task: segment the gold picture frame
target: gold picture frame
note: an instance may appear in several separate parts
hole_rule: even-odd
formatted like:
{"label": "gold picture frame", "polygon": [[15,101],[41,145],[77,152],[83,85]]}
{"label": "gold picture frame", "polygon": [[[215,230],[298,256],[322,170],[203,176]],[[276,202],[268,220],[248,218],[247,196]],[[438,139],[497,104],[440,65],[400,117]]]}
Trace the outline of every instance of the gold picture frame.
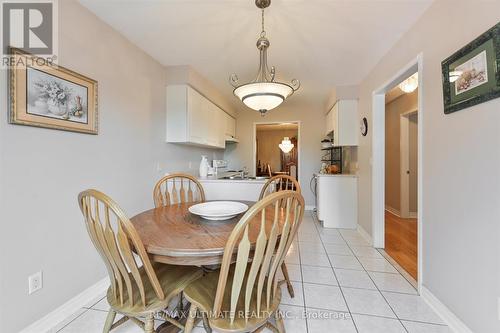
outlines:
{"label": "gold picture frame", "polygon": [[15,48],[11,48],[10,53],[16,66],[9,67],[10,108],[9,123],[14,124],[39,127],[98,135],[98,85],[97,81],[63,67],[49,63],[46,59],[40,58]]}

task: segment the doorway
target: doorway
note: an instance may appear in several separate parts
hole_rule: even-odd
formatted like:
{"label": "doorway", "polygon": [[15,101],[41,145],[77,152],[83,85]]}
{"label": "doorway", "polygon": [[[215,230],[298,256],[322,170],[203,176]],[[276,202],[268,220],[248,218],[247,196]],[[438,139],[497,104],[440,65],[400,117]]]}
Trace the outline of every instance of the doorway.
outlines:
{"label": "doorway", "polygon": [[281,123],[256,123],[254,126],[254,171],[256,176],[269,177],[282,174],[288,175],[298,180],[300,159],[299,152],[300,143],[299,142],[299,122],[283,122]]}
{"label": "doorway", "polygon": [[[400,84],[404,80],[416,73],[418,73],[416,80],[418,88],[417,104],[415,108],[417,121],[417,149],[418,153],[416,181],[418,222],[416,224],[416,254],[417,268],[415,285],[416,283],[419,293],[422,291],[423,239],[422,229],[425,222],[423,218],[424,214],[424,207],[422,199],[423,187],[423,162],[422,145],[423,139],[422,134],[424,130],[423,122],[425,111],[423,108],[423,96],[424,92],[423,79],[423,55],[420,54],[385,83],[373,92],[372,107],[372,185],[372,203],[371,207],[372,211],[372,241],[375,248],[385,249],[388,242],[386,238],[386,216],[389,212],[386,209],[386,108],[386,95]],[[401,176],[401,169],[396,169],[396,176]],[[405,274],[410,280],[414,280],[409,274]],[[404,228],[409,224],[401,224]]]}
{"label": "doorway", "polygon": [[386,94],[385,103],[385,244],[385,252],[393,259],[416,281],[418,277],[418,231],[417,212],[418,200],[417,196],[418,190],[417,180],[418,174],[418,90],[417,83],[405,84],[408,80],[415,80],[417,74],[413,74]]}

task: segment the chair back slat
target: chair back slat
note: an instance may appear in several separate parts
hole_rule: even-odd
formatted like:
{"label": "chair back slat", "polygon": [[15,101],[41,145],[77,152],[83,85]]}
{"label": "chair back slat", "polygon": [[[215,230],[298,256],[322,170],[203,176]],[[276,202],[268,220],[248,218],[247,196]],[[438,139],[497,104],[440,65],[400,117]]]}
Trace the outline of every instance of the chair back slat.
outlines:
{"label": "chair back slat", "polygon": [[[186,174],[177,173],[166,176],[159,180],[154,187],[153,194],[154,203],[156,208],[160,207],[173,205],[181,203],[200,202],[205,202],[205,194],[201,183],[193,176]],[[186,191],[186,186],[187,188],[187,194]]]}
{"label": "chair back slat", "polygon": [[[267,196],[252,207],[240,220],[233,230],[226,244],[216,292],[213,310],[214,315],[220,314],[223,304],[230,304],[230,318],[233,323],[236,313],[243,313],[247,321],[249,316],[260,315],[265,315],[260,311],[270,309],[277,295],[277,279],[276,274],[290,247],[302,220],[304,209],[304,198],[297,192],[284,190]],[[256,240],[253,249],[250,238],[250,222],[254,230],[258,227]],[[257,314],[250,313],[252,302],[256,303]],[[232,282],[230,293],[226,293],[226,285],[228,280]],[[251,250],[253,250],[253,257],[250,265],[249,264]],[[232,266],[232,261],[236,252],[236,263]],[[285,208],[280,205],[281,201],[285,201]],[[261,304],[264,299],[266,304]],[[244,305],[244,310],[239,308]],[[262,305],[267,308],[262,310]],[[231,299],[223,299],[227,296]]]}
{"label": "chair back slat", "polygon": [[[263,187],[260,194],[259,201],[269,194],[285,190],[289,190],[296,191],[301,193],[300,185],[296,179],[292,177],[285,175],[276,175],[278,176],[271,177],[266,183]],[[282,208],[284,204],[282,201],[281,206],[282,204]]]}
{"label": "chair back slat", "polygon": [[[165,296],[147,253],[134,227],[125,214],[114,201],[103,193],[95,190],[87,190],[80,193],[78,198],[80,207],[84,217],[89,235],[94,245],[104,261],[110,278],[112,295],[122,306],[126,303],[134,307],[134,288],[138,289],[142,306],[146,308],[148,301],[145,291],[145,283],[153,288],[157,298],[163,300]],[[141,270],[146,273],[141,274]]]}
{"label": "chair back slat", "polygon": [[[259,236],[257,238],[254,254],[251,267],[248,276],[245,294],[245,313],[249,312],[251,297],[254,289],[254,285],[259,271],[261,267],[264,256],[267,243],[267,237],[265,227],[266,223],[266,219],[265,212],[261,212],[261,220]],[[262,288],[257,292],[257,294],[261,294]],[[260,305],[258,302],[258,313],[260,310]],[[258,300],[260,302],[260,296]]]}

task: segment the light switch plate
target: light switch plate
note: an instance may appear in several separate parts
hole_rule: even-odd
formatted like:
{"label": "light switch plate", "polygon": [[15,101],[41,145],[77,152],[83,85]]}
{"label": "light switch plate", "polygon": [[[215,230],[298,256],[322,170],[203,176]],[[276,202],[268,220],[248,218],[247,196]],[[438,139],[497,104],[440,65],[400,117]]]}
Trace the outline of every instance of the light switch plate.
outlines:
{"label": "light switch plate", "polygon": [[43,288],[43,279],[42,272],[40,271],[36,273],[30,276],[28,280],[29,284],[29,288],[28,293],[30,295],[35,292]]}

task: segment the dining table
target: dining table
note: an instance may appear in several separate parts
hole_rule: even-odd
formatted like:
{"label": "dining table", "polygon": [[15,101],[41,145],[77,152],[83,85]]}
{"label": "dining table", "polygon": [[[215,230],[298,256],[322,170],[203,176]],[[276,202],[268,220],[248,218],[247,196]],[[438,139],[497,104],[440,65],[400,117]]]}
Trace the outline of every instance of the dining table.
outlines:
{"label": "dining table", "polygon": [[[230,219],[217,221],[205,219],[189,212],[189,207],[198,202],[189,202],[155,208],[142,212],[130,219],[152,261],[164,264],[198,266],[208,271],[219,266],[222,262],[225,246],[234,228],[244,213]],[[249,224],[249,240],[253,246],[256,241],[261,227],[261,215],[257,214]],[[269,234],[275,214],[274,206],[266,210],[266,233]],[[158,333],[179,332],[178,328],[165,322],[157,329]],[[283,226],[285,219],[285,213],[281,207],[278,213],[278,226]],[[250,209],[256,202],[238,201],[247,205]]]}

